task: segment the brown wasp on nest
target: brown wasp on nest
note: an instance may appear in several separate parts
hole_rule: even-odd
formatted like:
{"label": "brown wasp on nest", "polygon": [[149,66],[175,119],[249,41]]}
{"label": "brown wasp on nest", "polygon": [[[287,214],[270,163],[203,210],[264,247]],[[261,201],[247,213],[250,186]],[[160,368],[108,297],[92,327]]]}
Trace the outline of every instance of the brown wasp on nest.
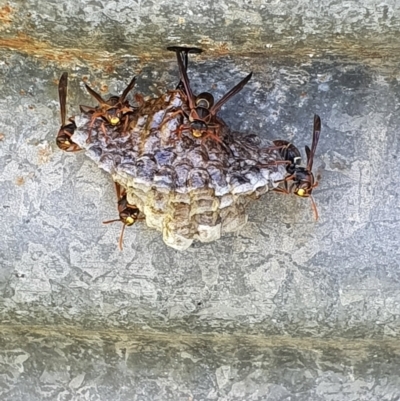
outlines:
{"label": "brown wasp on nest", "polygon": [[317,184],[312,173],[313,160],[319,137],[321,123],[319,117],[315,115],[312,148],[306,147],[307,167],[300,166],[300,153],[294,145],[284,140],[278,140],[268,146],[261,146],[261,140],[255,135],[245,135],[232,131],[218,116],[218,112],[224,104],[240,91],[251,78],[251,73],[216,102],[210,93],[193,94],[187,73],[188,53],[201,53],[201,48],[172,47],[167,49],[176,52],[180,76],[180,82],[175,90],[168,91],[160,97],[146,100],[141,95],[136,95],[137,105],[133,107],[126,98],[136,82],[134,77],[121,96],[113,96],[106,100],[85,84],[87,91],[99,102],[96,107],[80,106],[81,114],[66,121],[67,72],[63,74],[59,83],[60,108],[62,125],[57,136],[57,144],[63,151],[72,152],[83,149],[96,164],[111,175],[116,184],[119,219],[105,222],[121,221],[123,225],[119,243],[121,250],[124,228],[141,219],[145,220],[147,225],[162,232],[164,243],[180,251],[188,248],[194,240],[208,242],[216,240],[224,233],[238,230],[247,223],[246,206],[250,201],[259,197],[270,189],[283,193],[293,193],[299,196],[311,198],[315,217],[318,218],[316,206],[311,194]]}

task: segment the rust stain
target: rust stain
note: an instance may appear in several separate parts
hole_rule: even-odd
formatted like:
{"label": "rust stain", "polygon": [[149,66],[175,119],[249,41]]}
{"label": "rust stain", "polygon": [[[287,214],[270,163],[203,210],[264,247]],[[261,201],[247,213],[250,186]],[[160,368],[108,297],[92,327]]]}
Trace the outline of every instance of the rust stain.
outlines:
{"label": "rust stain", "polygon": [[5,139],[5,135],[2,133],[0,133],[0,141],[3,141]]}
{"label": "rust stain", "polygon": [[16,185],[20,186],[24,185],[25,181],[25,178],[21,176],[20,176],[16,178],[15,183]]}
{"label": "rust stain", "polygon": [[230,53],[231,51],[229,46],[228,43],[224,42],[220,43],[219,42],[218,46],[215,50],[218,55],[225,55]]}
{"label": "rust stain", "polygon": [[113,73],[115,70],[115,63],[106,63],[104,66],[104,71],[109,74]]}
{"label": "rust stain", "polygon": [[0,37],[0,48],[19,51],[28,55],[61,63],[70,63],[82,60],[95,67],[102,70],[105,68],[110,72],[110,59],[113,55],[103,51],[91,51],[87,49],[63,48],[62,49],[52,46],[48,41],[40,41],[29,36],[23,33],[19,33],[13,37]]}
{"label": "rust stain", "polygon": [[0,8],[0,21],[4,24],[10,24],[12,21],[13,8],[8,5],[8,4]]}
{"label": "rust stain", "polygon": [[[400,48],[400,41],[386,45],[380,45],[379,41],[374,45],[370,43],[355,41],[345,37],[336,39],[329,42],[310,40],[294,46],[282,41],[268,44],[255,42],[251,44],[247,42],[239,47],[228,41],[214,41],[206,36],[197,41],[204,51],[198,58],[204,60],[229,55],[233,57],[249,57],[256,58],[263,57],[285,59],[294,59],[298,62],[309,60],[312,53],[315,59],[330,57],[337,57],[353,59],[363,59],[365,63],[386,62],[396,58],[396,50]],[[100,49],[63,48],[55,46],[49,41],[36,39],[24,33],[20,33],[11,37],[0,37],[0,48],[16,51],[47,61],[53,61],[59,64],[69,64],[78,63],[87,65],[109,74],[115,73],[115,65],[124,63],[124,59],[121,59],[120,54],[107,52]],[[161,43],[150,48],[118,49],[123,54],[129,53],[138,60],[134,68],[138,74],[143,66],[151,62],[173,60],[174,56],[165,50]],[[181,44],[193,46],[193,43]],[[9,9],[7,7],[0,10]]]}
{"label": "rust stain", "polygon": [[155,59],[154,58],[150,53],[146,52],[142,53],[141,53],[139,57],[140,63],[146,64],[151,61]]}

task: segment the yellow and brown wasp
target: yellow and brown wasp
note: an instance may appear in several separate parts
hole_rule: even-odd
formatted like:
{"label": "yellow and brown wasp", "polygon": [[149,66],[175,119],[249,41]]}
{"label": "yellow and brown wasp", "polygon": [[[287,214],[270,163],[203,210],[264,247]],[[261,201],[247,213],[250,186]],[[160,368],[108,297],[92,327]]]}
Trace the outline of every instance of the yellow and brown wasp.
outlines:
{"label": "yellow and brown wasp", "polygon": [[88,141],[90,141],[92,128],[95,120],[100,117],[103,121],[101,127],[104,134],[107,138],[104,122],[106,122],[114,126],[118,125],[124,120],[123,134],[127,131],[129,122],[128,115],[138,109],[132,107],[126,99],[126,97],[133,88],[136,81],[136,77],[134,77],[120,96],[112,96],[107,100],[105,100],[96,92],[85,83],[85,87],[91,96],[95,98],[100,105],[96,107],[86,106],[81,105],[80,108],[81,112],[92,114],[91,120],[89,128]]}
{"label": "yellow and brown wasp", "polygon": [[123,239],[124,231],[126,226],[132,226],[135,222],[139,220],[143,220],[145,218],[139,217],[140,211],[137,206],[129,204],[127,200],[127,195],[126,190],[117,183],[115,183],[116,192],[118,201],[117,205],[119,216],[119,218],[114,220],[104,221],[103,224],[107,224],[120,221],[123,225],[120,236],[119,241],[119,249],[122,250],[123,248]]}
{"label": "yellow and brown wasp", "polygon": [[76,128],[73,118],[70,118],[68,123],[66,123],[66,103],[67,95],[68,77],[68,73],[64,72],[60,78],[58,87],[60,108],[61,120],[61,127],[57,134],[56,141],[57,146],[61,149],[67,152],[73,152],[81,150],[81,148],[71,140],[71,136],[72,136]]}
{"label": "yellow and brown wasp", "polygon": [[305,150],[307,157],[307,163],[305,167],[301,166],[300,167],[301,157],[299,150],[292,144],[283,140],[277,140],[273,143],[278,147],[282,158],[288,162],[286,169],[289,175],[284,178],[283,180],[277,181],[283,183],[283,188],[281,187],[275,188],[275,191],[287,194],[293,193],[301,198],[308,197],[311,201],[315,219],[318,220],[318,212],[312,193],[313,189],[318,186],[318,181],[316,181],[312,172],[313,162],[321,130],[321,121],[319,115],[314,115],[313,135],[311,149],[307,146],[305,146]]}
{"label": "yellow and brown wasp", "polygon": [[185,99],[181,107],[182,109],[172,114],[168,119],[170,119],[179,114],[183,114],[188,120],[189,124],[180,126],[178,130],[181,132],[187,130],[191,130],[192,135],[197,138],[206,139],[210,137],[219,142],[222,142],[219,136],[219,131],[221,124],[216,117],[217,113],[226,102],[236,94],[241,91],[250,79],[252,75],[252,72],[227,93],[216,103],[214,103],[214,97],[209,92],[203,92],[196,97],[192,92],[184,61],[188,56],[181,47],[175,47],[170,49],[176,51],[181,83],[183,87],[183,92]]}

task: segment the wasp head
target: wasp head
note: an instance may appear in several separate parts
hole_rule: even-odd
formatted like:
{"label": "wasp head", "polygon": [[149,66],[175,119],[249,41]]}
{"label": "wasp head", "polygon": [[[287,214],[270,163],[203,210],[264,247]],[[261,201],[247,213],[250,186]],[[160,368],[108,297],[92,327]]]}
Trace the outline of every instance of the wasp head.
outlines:
{"label": "wasp head", "polygon": [[57,137],[56,139],[56,143],[57,145],[60,149],[65,150],[69,148],[72,144],[72,143],[69,136],[68,135],[64,133],[60,133]]}
{"label": "wasp head", "polygon": [[108,110],[107,111],[105,115],[106,120],[112,125],[114,126],[119,124],[121,120],[121,113],[119,109],[117,108],[112,108]]}
{"label": "wasp head", "polygon": [[197,138],[200,138],[203,134],[204,131],[207,131],[207,124],[203,121],[199,120],[195,120],[191,122],[190,125],[192,129],[192,135]]}
{"label": "wasp head", "polygon": [[123,221],[126,226],[130,226],[134,224],[136,220],[133,216],[127,216],[127,217],[123,219]]}
{"label": "wasp head", "polygon": [[311,196],[312,190],[314,186],[314,178],[313,174],[309,172],[305,172],[304,174],[298,182],[294,189],[294,194],[300,197],[307,197]]}

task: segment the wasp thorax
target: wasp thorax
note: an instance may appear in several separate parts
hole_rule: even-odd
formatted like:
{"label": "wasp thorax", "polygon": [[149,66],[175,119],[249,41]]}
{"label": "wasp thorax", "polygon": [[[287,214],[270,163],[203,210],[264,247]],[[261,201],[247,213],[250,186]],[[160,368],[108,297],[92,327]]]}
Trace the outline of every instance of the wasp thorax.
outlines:
{"label": "wasp thorax", "polygon": [[119,101],[119,97],[117,96],[113,96],[108,99],[107,104],[111,106],[115,106]]}
{"label": "wasp thorax", "polygon": [[204,120],[210,117],[210,112],[207,108],[198,106],[197,108],[196,106],[195,112],[197,116],[195,116],[195,118]]}

